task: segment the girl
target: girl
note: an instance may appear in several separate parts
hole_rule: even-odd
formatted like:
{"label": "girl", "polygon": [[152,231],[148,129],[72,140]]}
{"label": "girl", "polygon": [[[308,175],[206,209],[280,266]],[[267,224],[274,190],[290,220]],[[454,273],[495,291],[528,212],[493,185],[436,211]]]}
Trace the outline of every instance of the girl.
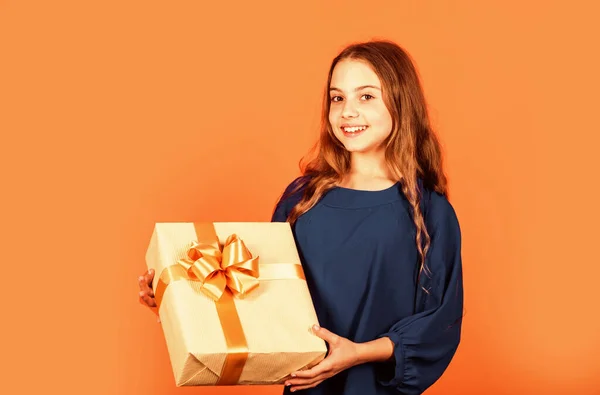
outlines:
{"label": "girl", "polygon": [[[421,394],[442,375],[456,352],[460,339],[463,301],[460,227],[453,208],[447,199],[447,181],[443,171],[440,145],[430,126],[426,104],[417,72],[406,52],[393,42],[373,41],[349,46],[333,60],[329,73],[323,108],[322,130],[316,157],[303,168],[303,174],[288,186],[275,208],[272,221],[289,221],[292,226],[321,328],[315,327],[313,332],[328,343],[328,357],[310,370],[294,372],[286,384],[285,393],[299,391],[309,395],[339,394],[348,395]],[[151,307],[155,304],[150,286],[154,273],[149,272],[139,278],[141,302]]]}

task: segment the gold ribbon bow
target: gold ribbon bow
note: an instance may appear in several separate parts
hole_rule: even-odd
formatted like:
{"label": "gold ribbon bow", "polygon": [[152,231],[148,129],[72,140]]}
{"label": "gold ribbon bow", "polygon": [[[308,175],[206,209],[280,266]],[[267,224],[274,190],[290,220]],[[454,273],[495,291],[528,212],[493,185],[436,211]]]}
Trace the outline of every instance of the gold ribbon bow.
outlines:
{"label": "gold ribbon bow", "polygon": [[214,243],[206,244],[193,241],[187,252],[187,257],[177,262],[184,267],[189,276],[198,278],[202,284],[202,290],[215,301],[221,300],[226,288],[230,290],[235,297],[243,297],[259,285],[259,268],[258,257],[253,257],[241,239],[240,240],[234,233],[227,238],[222,251]]}

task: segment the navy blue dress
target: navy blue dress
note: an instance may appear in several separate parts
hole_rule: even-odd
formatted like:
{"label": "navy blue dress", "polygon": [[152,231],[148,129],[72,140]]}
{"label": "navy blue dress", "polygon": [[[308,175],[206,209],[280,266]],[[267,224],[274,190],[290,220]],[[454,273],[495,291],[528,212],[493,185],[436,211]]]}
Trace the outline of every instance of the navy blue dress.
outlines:
{"label": "navy blue dress", "polygon": [[[457,349],[460,339],[463,302],[460,228],[455,212],[446,198],[439,194],[425,189],[422,207],[432,243],[425,261],[431,272],[430,276],[421,275],[420,286],[416,285],[419,257],[415,240],[416,228],[412,220],[410,206],[398,183],[388,189],[377,191],[362,191],[338,187],[327,192],[313,208],[299,218],[293,227],[295,237],[320,325],[334,333],[356,342],[367,342],[387,335],[394,344],[394,356],[390,361],[364,364],[353,367],[325,381],[317,387],[294,393],[316,395],[337,395],[420,394],[437,380],[447,368]],[[272,218],[273,222],[285,222],[290,211],[300,199],[303,190],[293,194],[288,193],[298,179],[290,185],[277,205]]]}

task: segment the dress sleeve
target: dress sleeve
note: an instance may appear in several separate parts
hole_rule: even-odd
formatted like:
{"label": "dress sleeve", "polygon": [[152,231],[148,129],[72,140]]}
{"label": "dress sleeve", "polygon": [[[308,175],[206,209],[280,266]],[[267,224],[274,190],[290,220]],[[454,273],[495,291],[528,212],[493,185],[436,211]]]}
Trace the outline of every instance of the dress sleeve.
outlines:
{"label": "dress sleeve", "polygon": [[463,309],[463,295],[461,251],[461,232],[455,212],[449,202],[439,195],[435,195],[432,200],[427,219],[427,228],[431,238],[431,243],[426,259],[429,275],[423,273],[420,285],[427,289],[427,293],[419,287],[416,308],[416,314],[396,322],[389,330],[379,337],[389,337],[394,344],[394,354],[392,360],[378,366],[378,377],[380,384],[397,388],[399,393],[408,395],[420,394],[437,381],[449,365],[458,347],[460,341]]}
{"label": "dress sleeve", "polygon": [[276,205],[270,222],[286,222],[291,211],[297,203],[301,200],[304,189],[303,187],[307,181],[306,177],[298,177],[291,183],[287,187]]}

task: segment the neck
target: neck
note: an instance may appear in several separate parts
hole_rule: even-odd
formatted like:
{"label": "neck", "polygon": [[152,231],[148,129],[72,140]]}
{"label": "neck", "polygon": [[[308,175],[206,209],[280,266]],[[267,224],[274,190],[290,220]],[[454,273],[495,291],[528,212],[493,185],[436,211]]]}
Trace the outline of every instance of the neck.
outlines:
{"label": "neck", "polygon": [[386,164],[384,153],[376,154],[356,153],[356,152],[351,155],[350,175],[352,174],[364,177],[383,178],[390,178],[390,174]]}
{"label": "neck", "polygon": [[349,171],[344,177],[339,185],[356,189],[377,190],[386,188],[394,184],[396,181],[390,172],[386,164],[384,153],[378,155],[372,154],[356,153],[352,153],[351,158],[351,165]]}

